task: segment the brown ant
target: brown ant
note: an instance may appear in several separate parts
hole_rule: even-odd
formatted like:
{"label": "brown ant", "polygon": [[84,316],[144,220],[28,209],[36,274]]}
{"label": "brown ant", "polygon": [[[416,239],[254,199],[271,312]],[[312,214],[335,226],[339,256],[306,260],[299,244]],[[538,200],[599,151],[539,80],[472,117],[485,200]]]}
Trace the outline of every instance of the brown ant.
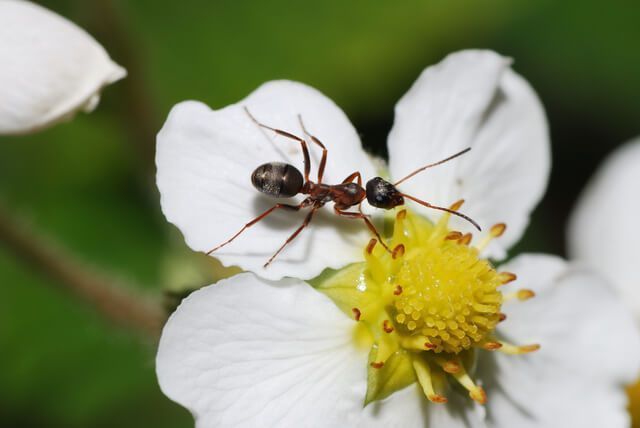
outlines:
{"label": "brown ant", "polygon": [[[311,208],[303,222],[265,264],[265,269],[289,243],[296,238],[311,221],[315,213],[328,202],[333,202],[335,215],[354,219],[362,219],[370,230],[387,251],[391,252],[382,239],[374,225],[362,211],[361,204],[365,198],[371,206],[388,210],[405,203],[405,197],[426,207],[447,212],[467,220],[479,230],[480,226],[468,216],[448,208],[436,206],[399,191],[396,186],[426,169],[444,163],[468,152],[472,148],[467,148],[443,160],[421,167],[393,184],[380,177],[375,177],[367,182],[366,189],[362,187],[362,178],[360,172],[356,171],[345,178],[341,184],[331,185],[322,183],[327,157],[328,150],[321,141],[306,130],[300,115],[298,117],[303,133],[323,150],[318,169],[317,182],[310,181],[310,156],[306,140],[283,130],[270,127],[257,121],[245,106],[245,112],[256,125],[296,141],[300,143],[304,161],[304,175],[294,166],[281,162],[270,162],[262,165],[255,169],[251,176],[251,182],[258,191],[274,198],[286,198],[301,194],[308,195],[299,205],[277,203],[249,222],[229,239],[206,253],[208,255],[227,245],[247,229],[278,209],[297,211],[303,208]],[[357,204],[358,212],[345,211]]]}

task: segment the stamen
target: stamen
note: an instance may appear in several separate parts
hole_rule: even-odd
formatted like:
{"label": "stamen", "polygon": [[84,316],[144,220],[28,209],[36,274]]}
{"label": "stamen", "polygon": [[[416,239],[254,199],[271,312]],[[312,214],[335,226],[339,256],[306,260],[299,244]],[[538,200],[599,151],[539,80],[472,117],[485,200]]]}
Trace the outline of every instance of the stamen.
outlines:
{"label": "stamen", "polygon": [[388,319],[383,321],[383,325],[382,327],[385,332],[386,333],[390,333],[394,331],[394,328]]}
{"label": "stamen", "polygon": [[371,255],[377,243],[377,239],[374,238],[370,240],[366,248],[366,252]]}
{"label": "stamen", "polygon": [[518,277],[514,274],[510,272],[502,272],[498,274],[499,280],[501,281],[501,285],[503,285],[511,282],[516,280],[517,278]]}
{"label": "stamen", "polygon": [[364,252],[364,257],[370,272],[372,276],[375,280],[380,282],[385,281],[387,277],[386,273],[387,269],[383,264],[380,258],[375,255],[376,245],[378,241],[375,239],[371,239]]}
{"label": "stamen", "polygon": [[483,251],[493,239],[497,238],[503,235],[506,229],[506,223],[499,223],[492,226],[487,235],[485,235],[481,241],[476,247],[479,251]]}
{"label": "stamen", "polygon": [[458,361],[451,359],[448,360],[444,358],[440,357],[436,357],[435,360],[438,365],[447,373],[452,374],[459,373],[462,368]]}
{"label": "stamen", "polygon": [[383,363],[398,349],[398,345],[397,339],[393,338],[392,335],[383,335],[378,338],[377,344],[377,351],[376,358],[377,362]]}
{"label": "stamen", "polygon": [[392,339],[387,335],[383,335],[385,336],[380,336],[376,344],[377,346],[376,361],[372,362],[371,365],[372,367],[377,369],[381,368],[389,357],[397,350],[398,346],[397,340]]}
{"label": "stamen", "polygon": [[394,248],[392,253],[392,257],[394,260],[398,258],[403,256],[405,252],[405,248],[403,244],[399,244]]}
{"label": "stamen", "polygon": [[449,206],[449,210],[450,209],[454,211],[458,211],[461,208],[465,201],[464,199],[460,199],[453,204]]}
{"label": "stamen", "polygon": [[508,301],[512,300],[517,299],[521,301],[525,301],[534,297],[535,297],[535,292],[529,289],[522,289],[509,293],[507,293],[503,295],[504,301]]}
{"label": "stamen", "polygon": [[496,341],[488,341],[483,344],[482,345],[483,349],[487,350],[492,351],[500,349],[503,345],[500,342]]}
{"label": "stamen", "polygon": [[490,231],[490,235],[495,238],[497,238],[503,235],[507,227],[505,223],[498,223],[491,227]]}
{"label": "stamen", "polygon": [[458,243],[462,245],[469,245],[471,242],[472,238],[472,234],[470,233],[465,233],[459,240],[458,238]]}
{"label": "stamen", "polygon": [[412,363],[416,375],[426,397],[433,403],[447,403],[447,398],[442,395],[436,393],[433,386],[431,368],[427,362],[419,358],[414,358]]}
{"label": "stamen", "polygon": [[472,399],[480,404],[486,404],[486,394],[483,388],[476,385],[467,373],[463,365],[460,363],[460,370],[456,373],[452,374],[457,381],[464,387],[469,391],[469,395]]}
{"label": "stamen", "polygon": [[354,319],[357,321],[359,321],[361,317],[361,312],[358,308],[354,307],[353,309],[352,307],[352,311],[354,315]]}
{"label": "stamen", "polygon": [[393,292],[394,295],[398,296],[403,293],[403,289],[401,285],[396,285],[396,286]]}
{"label": "stamen", "polygon": [[498,351],[511,355],[519,355],[534,352],[540,349],[540,344],[534,344],[519,346],[514,345],[503,341],[498,341],[502,346]]}
{"label": "stamen", "polygon": [[427,337],[418,335],[414,336],[405,337],[401,339],[401,345],[403,348],[415,350],[419,351],[432,350],[437,348],[437,345],[431,342]]}
{"label": "stamen", "polygon": [[507,319],[507,315],[504,313],[501,312],[497,315],[499,316],[498,321],[501,322]]}
{"label": "stamen", "polygon": [[397,245],[401,245],[407,241],[405,234],[406,224],[405,220],[408,212],[404,209],[401,210],[396,213],[396,220],[393,231],[391,241]]}
{"label": "stamen", "polygon": [[460,232],[458,231],[451,231],[446,235],[445,240],[459,240],[464,235]]}

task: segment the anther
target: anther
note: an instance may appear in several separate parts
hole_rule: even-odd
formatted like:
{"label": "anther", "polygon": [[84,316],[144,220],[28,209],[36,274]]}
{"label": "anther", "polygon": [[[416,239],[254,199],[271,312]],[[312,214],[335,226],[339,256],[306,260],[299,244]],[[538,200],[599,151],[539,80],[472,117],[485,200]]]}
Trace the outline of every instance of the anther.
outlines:
{"label": "anther", "polygon": [[371,239],[368,244],[366,248],[366,252],[371,255],[377,243],[377,240],[375,239]]}
{"label": "anther", "polygon": [[378,369],[382,368],[384,366],[384,362],[371,362],[370,364],[372,368]]}
{"label": "anther", "polygon": [[382,327],[383,329],[386,333],[390,333],[394,331],[394,327],[391,324],[389,320],[384,320],[383,323]]}
{"label": "anther", "polygon": [[353,309],[352,307],[352,311],[354,315],[354,319],[357,321],[359,321],[361,317],[361,312],[358,308],[354,307]]}
{"label": "anther", "polygon": [[529,289],[522,289],[517,291],[517,296],[519,300],[523,301],[535,297],[535,292]]}
{"label": "anther", "polygon": [[497,238],[503,235],[506,229],[506,224],[504,223],[498,223],[491,227],[490,231],[490,235],[494,238]]}
{"label": "anther", "polygon": [[437,357],[436,361],[446,373],[453,374],[459,373],[460,372],[462,368],[460,364],[457,361],[453,360],[447,360],[443,358]]}
{"label": "anther", "polygon": [[507,315],[504,313],[501,312],[498,314],[499,318],[498,317],[499,322],[501,322],[507,319]]}
{"label": "anther", "polygon": [[462,245],[469,245],[471,242],[472,238],[472,234],[471,233],[467,233],[462,236],[462,237],[458,239],[458,243]]}
{"label": "anther", "polygon": [[490,351],[498,350],[498,349],[502,348],[503,345],[499,342],[495,341],[487,341],[482,345],[483,349]]}
{"label": "anther", "polygon": [[509,293],[504,294],[503,297],[504,301],[509,301],[514,300],[516,299],[521,301],[525,301],[534,297],[535,297],[535,292],[529,289],[522,289]]}
{"label": "anther", "polygon": [[438,394],[430,394],[432,395],[427,395],[427,397],[431,402],[441,404],[446,403],[449,401],[448,400],[445,396]]}
{"label": "anther", "polygon": [[501,272],[497,275],[502,285],[509,283],[516,280],[517,276],[513,273],[509,272]]}
{"label": "anther", "polygon": [[398,220],[403,220],[405,219],[407,214],[406,210],[403,209],[397,213],[396,218]]}
{"label": "anther", "polygon": [[446,235],[445,240],[459,240],[463,236],[461,232],[457,231],[451,231]]}
{"label": "anther", "polygon": [[465,201],[464,199],[457,200],[454,204],[450,205],[449,209],[456,211],[458,211]]}
{"label": "anther", "polygon": [[398,258],[403,256],[405,252],[405,248],[403,244],[399,244],[393,249],[392,253],[392,257],[394,260]]}
{"label": "anther", "polygon": [[474,389],[470,390],[469,394],[472,399],[480,404],[484,405],[486,403],[487,399],[486,393],[482,387],[478,386],[477,385]]}
{"label": "anther", "polygon": [[397,296],[402,294],[403,290],[402,286],[400,285],[396,285],[396,287],[394,289],[393,294]]}

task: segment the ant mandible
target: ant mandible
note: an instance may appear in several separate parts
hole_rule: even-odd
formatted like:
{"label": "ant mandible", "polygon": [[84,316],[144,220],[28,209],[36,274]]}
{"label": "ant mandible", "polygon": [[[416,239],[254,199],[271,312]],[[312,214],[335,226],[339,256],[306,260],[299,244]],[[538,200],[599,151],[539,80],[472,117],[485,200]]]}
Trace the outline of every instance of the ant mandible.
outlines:
{"label": "ant mandible", "polygon": [[[246,224],[234,235],[229,239],[206,253],[209,255],[230,243],[247,229],[260,221],[276,210],[281,209],[296,211],[311,207],[309,212],[302,223],[264,265],[266,269],[290,242],[294,240],[311,221],[315,213],[328,202],[333,202],[335,215],[353,219],[362,219],[368,228],[387,251],[391,252],[370,220],[362,211],[361,205],[365,197],[370,205],[387,210],[404,204],[406,198],[426,207],[447,212],[467,220],[480,231],[480,226],[468,216],[451,209],[434,205],[399,191],[396,186],[424,170],[451,160],[468,152],[472,148],[467,148],[443,160],[423,166],[393,184],[377,176],[366,183],[366,190],[362,186],[362,178],[360,172],[356,171],[344,179],[341,184],[331,185],[322,182],[327,159],[328,150],[320,140],[308,132],[303,123],[300,114],[298,118],[303,132],[311,141],[322,149],[322,154],[318,169],[317,182],[310,181],[310,156],[306,140],[286,131],[274,128],[261,123],[244,107],[245,112],[257,126],[271,131],[300,143],[304,161],[304,175],[294,166],[281,162],[270,162],[257,167],[251,175],[251,182],[258,191],[274,198],[288,198],[299,194],[308,195],[299,205],[277,203]],[[357,204],[358,212],[345,211]]]}

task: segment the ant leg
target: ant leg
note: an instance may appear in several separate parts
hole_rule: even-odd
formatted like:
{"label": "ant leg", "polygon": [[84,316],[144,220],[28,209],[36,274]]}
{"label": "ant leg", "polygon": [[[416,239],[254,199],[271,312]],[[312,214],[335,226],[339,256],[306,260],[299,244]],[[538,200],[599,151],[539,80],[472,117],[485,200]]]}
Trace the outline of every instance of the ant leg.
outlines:
{"label": "ant leg", "polygon": [[309,224],[312,219],[314,214],[321,207],[316,205],[311,210],[307,215],[302,224],[284,243],[271,257],[262,267],[267,268],[272,262],[287,245],[296,238],[305,227]]}
{"label": "ant leg", "polygon": [[277,204],[263,212],[263,213],[249,222],[239,231],[229,239],[216,247],[206,252],[206,255],[209,255],[233,241],[236,238],[247,229],[263,219],[277,209],[286,209],[290,210],[297,211],[306,206],[307,201],[306,200],[297,206],[285,204]]}
{"label": "ant leg", "polygon": [[358,219],[362,219],[365,223],[369,229],[376,237],[383,247],[390,253],[393,253],[388,247],[383,240],[381,236],[373,224],[366,215],[361,212],[353,212],[343,211],[338,208],[334,206],[334,210],[337,215],[342,216],[347,218]]}
{"label": "ant leg", "polygon": [[322,151],[322,155],[321,160],[319,164],[318,171],[318,176],[317,180],[318,184],[322,183],[322,180],[327,160],[328,149],[324,145],[319,139],[308,132],[305,127],[300,114],[298,118],[303,131],[313,142],[321,147]]}
{"label": "ant leg", "polygon": [[471,218],[457,211],[447,208],[434,205],[427,202],[406,194],[401,193],[401,195],[422,205],[426,207],[447,212],[451,214],[455,215],[464,219],[471,223],[474,227],[480,231],[482,230],[480,226]]}
{"label": "ant leg", "polygon": [[305,182],[309,182],[310,164],[310,158],[308,149],[306,141],[303,139],[283,130],[277,129],[261,123],[251,114],[245,105],[244,109],[247,114],[254,123],[258,126],[272,131],[278,134],[291,139],[299,142],[301,146],[302,151],[304,160],[304,176]]}
{"label": "ant leg", "polygon": [[352,182],[354,179],[355,177],[357,180],[357,184],[360,186],[362,186],[362,180],[361,173],[358,171],[356,171],[343,180],[342,184],[344,184]]}

